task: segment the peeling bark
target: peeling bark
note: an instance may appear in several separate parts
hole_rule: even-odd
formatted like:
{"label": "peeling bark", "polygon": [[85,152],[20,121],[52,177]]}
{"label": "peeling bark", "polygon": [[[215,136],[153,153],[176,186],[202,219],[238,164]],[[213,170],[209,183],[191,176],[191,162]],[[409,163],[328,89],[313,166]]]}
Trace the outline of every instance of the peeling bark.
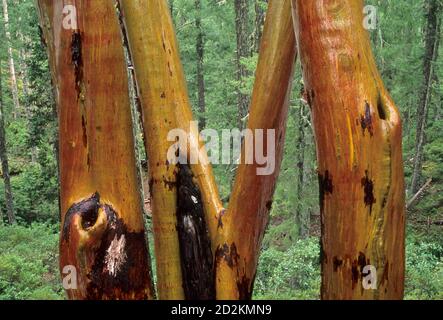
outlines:
{"label": "peeling bark", "polygon": [[[292,0],[296,34],[303,70],[304,81],[308,92],[316,141],[319,177],[322,237],[321,242],[322,284],[321,293],[323,299],[399,299],[403,298],[404,274],[404,235],[405,229],[404,204],[404,182],[402,152],[401,122],[398,110],[384,87],[373,57],[367,32],[363,27],[363,0],[323,1]],[[376,268],[379,281],[376,290],[365,290],[362,285],[363,267],[370,264]]]}
{"label": "peeling bark", "polygon": [[134,232],[129,231],[126,224],[112,206],[101,202],[99,193],[95,193],[90,197],[72,205],[66,213],[61,236],[60,253],[61,266],[71,265],[80,267],[77,274],[78,288],[74,290],[68,290],[68,297],[72,299],[91,299],[95,300],[106,299],[112,300],[117,299],[148,299],[152,297],[150,292],[145,289],[150,280],[149,270],[140,268],[141,265],[145,267],[149,265],[148,255],[144,231]]}
{"label": "peeling bark", "polygon": [[77,273],[77,289],[67,289],[68,297],[72,299],[149,299],[155,297],[150,272],[150,265],[138,188],[125,61],[118,21],[113,3],[81,0],[75,2],[78,30],[63,29],[63,1],[38,0],[41,25],[48,50],[50,64],[58,108],[59,128],[59,140],[62,226],[60,245],[60,270],[69,265],[75,266]]}
{"label": "peeling bark", "polygon": [[[176,182],[181,171],[179,166],[169,162],[167,155],[172,143],[166,138],[171,129],[182,129],[188,136],[188,161],[191,154],[199,159],[199,163],[190,165],[191,173],[200,192],[206,226],[212,240],[216,234],[219,213],[224,209],[220,201],[211,166],[208,162],[207,156],[197,131],[189,128],[193,119],[182,66],[180,61],[178,48],[169,8],[165,0],[137,1],[119,1],[124,19],[135,68],[136,80],[139,87],[143,118],[143,129],[146,137],[145,141],[149,162],[149,182],[152,199],[152,210],[158,279],[157,283],[160,299],[182,299],[195,294],[188,291],[187,274],[183,269],[185,263],[181,257],[180,252],[190,252],[197,249],[199,244],[193,241],[180,244],[179,225],[177,219],[182,213],[178,212],[177,201],[182,185]],[[205,299],[208,294],[200,290],[199,298]],[[199,275],[204,283],[206,275]]]}

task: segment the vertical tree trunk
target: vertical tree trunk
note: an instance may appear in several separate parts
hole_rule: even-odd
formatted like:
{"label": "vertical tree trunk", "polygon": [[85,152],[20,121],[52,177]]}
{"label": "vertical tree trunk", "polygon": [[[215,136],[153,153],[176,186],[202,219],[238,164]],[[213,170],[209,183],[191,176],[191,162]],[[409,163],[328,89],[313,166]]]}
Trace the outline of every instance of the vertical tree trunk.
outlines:
{"label": "vertical tree trunk", "polygon": [[78,299],[148,299],[154,296],[150,272],[150,265],[138,188],[125,60],[118,21],[112,1],[101,2],[84,0],[76,1],[75,6],[67,8],[74,20],[73,8],[77,17],[77,28],[65,23],[67,18],[62,1],[38,0],[40,19],[48,48],[51,70],[56,93],[59,115],[60,144],[61,208],[62,212],[60,250],[60,266],[62,277],[66,277],[65,266],[75,266],[77,275],[77,289],[70,287],[67,291],[69,298]]}
{"label": "vertical tree trunk", "polygon": [[423,72],[424,78],[421,97],[417,111],[417,122],[414,165],[411,186],[411,194],[415,194],[421,186],[423,155],[423,151],[426,141],[425,133],[428,114],[428,110],[431,98],[432,84],[434,76],[434,64],[438,56],[441,22],[441,15],[443,6],[439,0],[431,0],[426,2],[426,10],[427,24],[425,34],[425,51],[423,67]]}
{"label": "vertical tree trunk", "polygon": [[443,95],[440,97],[439,106],[436,107],[435,120],[436,121],[440,121],[442,117],[440,116],[442,116],[443,102]]}
{"label": "vertical tree trunk", "polygon": [[169,4],[171,19],[175,18],[174,17],[174,0],[169,0]]}
{"label": "vertical tree trunk", "polygon": [[13,202],[13,196],[12,192],[10,179],[8,159],[6,145],[5,127],[4,112],[3,100],[2,83],[1,60],[0,58],[0,157],[2,169],[2,175],[4,183],[5,195],[6,213],[7,211],[8,220],[10,224],[14,224],[16,221]]}
{"label": "vertical tree trunk", "polygon": [[[157,286],[160,299],[209,299],[214,297],[213,256],[210,239],[216,233],[218,217],[223,210],[210,164],[196,128],[191,128],[192,114],[184,76],[170,12],[166,0],[140,1],[120,1],[135,68],[136,78],[140,91],[146,147],[149,161],[149,187],[152,198],[152,210],[158,282]],[[186,133],[188,140],[187,145],[186,164],[172,163],[168,157],[168,152],[173,142],[168,141],[168,134],[175,129],[179,129]],[[198,163],[189,165],[191,154],[198,158]]]}
{"label": "vertical tree trunk", "polygon": [[238,85],[237,86],[237,97],[239,113],[239,128],[245,127],[245,117],[247,116],[249,107],[249,96],[243,93],[244,82],[248,75],[247,69],[242,62],[242,58],[249,57],[250,55],[248,28],[249,9],[248,4],[248,0],[235,0],[235,23],[237,46],[236,58],[237,76]]}
{"label": "vertical tree trunk", "polygon": [[[293,71],[296,54],[295,36],[293,30],[290,0],[270,0],[262,41],[252,98],[248,128],[254,132],[254,142],[259,138],[256,129],[263,129],[265,137],[268,130],[275,130],[275,140],[263,139],[263,153],[270,155],[271,143],[275,146],[274,170],[266,175],[259,175],[257,169],[261,167],[255,160],[253,164],[246,164],[244,160],[239,166],[227,212],[220,217],[218,225],[219,234],[215,254],[216,280],[216,291],[218,299],[251,299],[253,284],[263,235],[267,224],[273,196],[282,158],[289,100],[292,89]],[[241,159],[245,159],[245,144],[243,146]]]}
{"label": "vertical tree trunk", "polygon": [[[23,94],[26,98],[28,95],[29,86],[28,74],[27,76],[28,70],[28,66],[26,63],[27,54],[26,49],[27,44],[26,41],[27,40],[24,35],[21,29],[20,28],[15,32],[17,32],[19,41],[21,42],[20,45],[21,46],[19,50],[19,76],[22,83],[22,88]],[[21,16],[20,15],[18,18],[18,23],[20,26],[23,22],[23,20]],[[28,109],[26,113],[29,113]]]}
{"label": "vertical tree trunk", "polygon": [[297,191],[296,218],[296,223],[298,230],[298,234],[299,238],[303,239],[307,237],[309,230],[309,226],[306,220],[306,215],[310,215],[303,212],[303,208],[302,204],[303,200],[304,176],[305,166],[304,167],[305,157],[305,149],[306,145],[305,132],[305,121],[304,117],[305,111],[305,106],[302,102],[300,106],[300,111],[298,119],[298,128],[297,151],[297,168],[298,172],[297,183]]}
{"label": "vertical tree trunk", "polygon": [[13,114],[15,118],[20,111],[20,106],[18,90],[16,73],[15,69],[15,65],[12,48],[12,43],[10,31],[9,26],[9,17],[7,0],[3,0],[3,9],[4,21],[5,25],[4,25],[8,51],[10,74],[10,82],[12,94],[13,98],[14,108]]}
{"label": "vertical tree trunk", "polygon": [[195,21],[197,32],[196,46],[197,58],[197,75],[198,97],[199,123],[199,129],[202,130],[205,128],[206,124],[205,109],[206,111],[205,92],[204,67],[204,38],[201,19],[202,13],[202,5],[201,0],[195,0],[196,17]]}
{"label": "vertical tree trunk", "polygon": [[[303,74],[312,114],[317,148],[322,234],[321,244],[322,284],[322,299],[402,299],[404,286],[404,231],[405,225],[401,122],[398,110],[384,87],[374,60],[367,31],[363,27],[363,0],[317,1],[292,0],[293,5],[296,34],[303,67]],[[377,278],[376,289],[365,289],[363,285],[369,274],[368,265],[375,267]]]}
{"label": "vertical tree trunk", "polygon": [[260,43],[263,31],[262,31],[265,19],[265,12],[266,10],[262,7],[269,1],[265,0],[255,0],[255,20],[254,41],[254,51],[258,53],[260,49]]}

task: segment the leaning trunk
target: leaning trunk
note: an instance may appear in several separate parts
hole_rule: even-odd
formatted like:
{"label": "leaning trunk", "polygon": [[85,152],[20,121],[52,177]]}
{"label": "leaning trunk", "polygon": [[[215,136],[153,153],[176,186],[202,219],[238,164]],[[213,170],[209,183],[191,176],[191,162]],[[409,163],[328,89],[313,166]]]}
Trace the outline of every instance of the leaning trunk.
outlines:
{"label": "leaning trunk", "polygon": [[404,239],[405,225],[401,122],[398,110],[384,87],[374,60],[367,31],[363,27],[363,0],[323,1],[292,0],[294,12],[296,34],[303,67],[304,78],[312,114],[317,150],[322,232],[321,245],[322,285],[321,289],[322,299],[399,299],[403,298],[404,270]]}
{"label": "leaning trunk", "polygon": [[[276,182],[279,173],[283,152],[286,125],[286,121],[293,78],[293,69],[296,56],[296,48],[291,13],[290,0],[270,0],[262,41],[251,103],[250,115],[247,129],[252,130],[253,139],[245,138],[241,156],[242,162],[239,166],[228,209],[225,215],[221,216],[217,226],[219,234],[215,256],[217,299],[251,299],[253,286],[262,238],[267,224]],[[268,156],[267,168],[257,162],[257,152]],[[255,158],[252,163],[245,163],[251,157]],[[255,145],[251,146],[252,141]]]}

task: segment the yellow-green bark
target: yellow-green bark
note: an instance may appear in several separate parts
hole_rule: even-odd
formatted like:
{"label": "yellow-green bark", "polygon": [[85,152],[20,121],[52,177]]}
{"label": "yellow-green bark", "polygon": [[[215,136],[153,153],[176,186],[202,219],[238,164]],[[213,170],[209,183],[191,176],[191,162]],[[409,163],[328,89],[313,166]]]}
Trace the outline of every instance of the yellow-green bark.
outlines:
{"label": "yellow-green bark", "polygon": [[207,228],[211,237],[216,233],[218,215],[223,209],[220,201],[211,166],[208,162],[206,152],[199,149],[203,147],[197,128],[190,130],[192,114],[174,30],[166,0],[155,0],[149,1],[135,0],[131,1],[123,0],[120,4],[127,32],[137,80],[142,108],[144,133],[149,162],[150,189],[152,196],[152,213],[153,217],[158,279],[158,291],[161,299],[181,299],[185,297],[180,258],[179,236],[177,232],[177,188],[177,176],[179,168],[168,160],[167,154],[173,142],[168,141],[168,133],[174,129],[182,129],[188,136],[188,151],[199,158],[198,164],[191,164],[194,183],[200,189]]}

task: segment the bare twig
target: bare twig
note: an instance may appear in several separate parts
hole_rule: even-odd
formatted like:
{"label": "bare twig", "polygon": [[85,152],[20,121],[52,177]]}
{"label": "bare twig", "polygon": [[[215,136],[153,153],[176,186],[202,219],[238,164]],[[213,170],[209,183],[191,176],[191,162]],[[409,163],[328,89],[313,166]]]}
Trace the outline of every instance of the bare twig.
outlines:
{"label": "bare twig", "polygon": [[412,208],[412,206],[416,201],[421,194],[428,188],[432,181],[432,178],[429,178],[426,182],[414,195],[407,203],[406,205],[406,209],[408,209]]}

